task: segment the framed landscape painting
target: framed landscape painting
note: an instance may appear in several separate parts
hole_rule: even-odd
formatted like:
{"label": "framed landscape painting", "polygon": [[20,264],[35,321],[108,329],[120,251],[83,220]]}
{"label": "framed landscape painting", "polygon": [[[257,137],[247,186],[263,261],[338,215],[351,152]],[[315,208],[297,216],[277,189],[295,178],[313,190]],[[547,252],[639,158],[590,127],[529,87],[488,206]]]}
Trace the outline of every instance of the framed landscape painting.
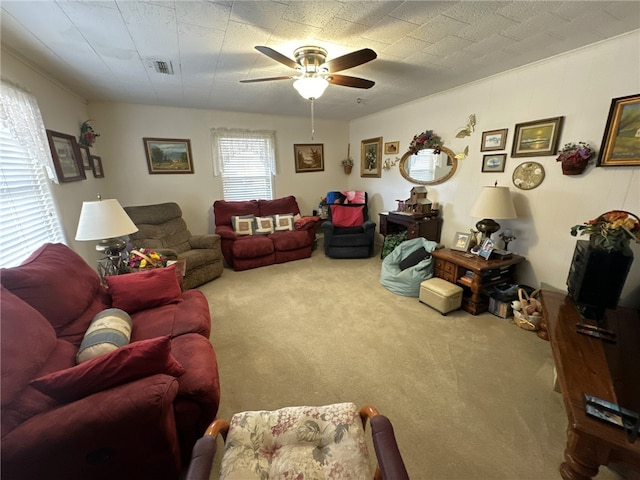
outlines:
{"label": "framed landscape painting", "polygon": [[483,156],[482,172],[504,172],[505,170],[506,158],[507,154],[503,153],[499,154],[488,154]]}
{"label": "framed landscape painting", "polygon": [[498,129],[500,130],[495,130],[483,132],[482,135],[481,151],[490,151],[503,150],[505,149],[508,129]]}
{"label": "framed landscape painting", "polygon": [[382,152],[382,137],[378,137],[376,138],[369,139],[361,141],[361,177],[375,177],[380,178],[381,174],[382,160],[381,162]]}
{"label": "framed landscape painting", "polygon": [[50,130],[46,130],[54,165],[59,182],[63,183],[84,180],[86,176],[80,152],[79,146],[74,136]]}
{"label": "framed landscape painting", "polygon": [[296,173],[324,171],[324,159],[323,144],[294,144],[295,169]]}
{"label": "framed landscape painting", "polygon": [[616,98],[612,100],[601,148],[598,159],[597,166],[640,166],[640,94]]}
{"label": "framed landscape painting", "polygon": [[511,157],[517,157],[547,156],[556,154],[558,150],[558,145],[562,128],[564,117],[555,117],[518,124],[515,127],[515,131],[512,148]]}
{"label": "framed landscape painting", "polygon": [[190,141],[189,139],[173,139],[151,138],[143,138],[144,145],[148,168],[150,174],[165,174],[194,173]]}

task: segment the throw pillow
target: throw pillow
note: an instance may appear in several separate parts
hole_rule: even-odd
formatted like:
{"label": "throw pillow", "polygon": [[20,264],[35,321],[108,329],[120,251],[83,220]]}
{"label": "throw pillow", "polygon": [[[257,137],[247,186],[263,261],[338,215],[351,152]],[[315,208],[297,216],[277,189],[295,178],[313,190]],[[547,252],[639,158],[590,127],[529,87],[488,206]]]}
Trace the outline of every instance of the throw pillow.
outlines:
{"label": "throw pillow", "polygon": [[231,218],[234,231],[238,236],[251,235],[253,234],[254,223],[255,215],[245,215],[243,216],[232,216]]}
{"label": "throw pillow", "polygon": [[275,231],[281,231],[294,230],[294,219],[293,214],[284,214],[280,215],[274,215],[275,227]]}
{"label": "throw pillow", "polygon": [[76,355],[76,362],[80,363],[113,351],[129,343],[132,327],[132,321],[129,315],[125,311],[115,308],[100,311],[93,319],[86,332]]}
{"label": "throw pillow", "polygon": [[266,217],[255,217],[255,223],[256,227],[255,230],[255,234],[259,234],[266,235],[270,234],[274,232],[274,221],[273,217],[270,216]]}
{"label": "throw pillow", "polygon": [[70,402],[113,387],[155,374],[165,374],[178,377],[184,373],[184,369],[171,354],[171,340],[169,336],[165,336],[131,343],[112,352],[63,370],[53,372],[33,380],[30,383],[33,387],[45,394],[62,402]]}
{"label": "throw pillow", "polygon": [[357,190],[355,191],[340,191],[345,197],[345,204],[365,204],[365,192]]}
{"label": "throw pillow", "polygon": [[355,227],[363,225],[364,221],[363,216],[363,210],[364,206],[359,206],[355,207],[338,205],[331,205],[331,218],[334,225],[338,227]]}
{"label": "throw pillow", "polygon": [[175,271],[176,267],[173,265],[168,267],[154,269],[128,274],[105,277],[112,299],[112,307],[123,310],[131,314],[138,311],[182,301],[182,292]]}
{"label": "throw pillow", "polygon": [[430,257],[430,253],[423,247],[421,247],[416,250],[410,253],[407,257],[400,261],[399,266],[402,271],[408,268],[412,267],[416,265],[425,259]]}

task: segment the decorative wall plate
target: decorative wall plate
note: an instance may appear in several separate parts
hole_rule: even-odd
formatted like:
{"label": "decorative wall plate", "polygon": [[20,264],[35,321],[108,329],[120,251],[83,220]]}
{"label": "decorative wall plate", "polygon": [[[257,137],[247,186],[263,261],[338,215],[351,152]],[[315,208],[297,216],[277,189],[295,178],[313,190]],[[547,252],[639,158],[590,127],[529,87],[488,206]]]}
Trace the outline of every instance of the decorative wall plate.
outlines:
{"label": "decorative wall plate", "polygon": [[520,189],[525,190],[530,190],[539,186],[545,178],[545,171],[543,166],[536,162],[524,162],[516,167],[512,175],[513,184]]}

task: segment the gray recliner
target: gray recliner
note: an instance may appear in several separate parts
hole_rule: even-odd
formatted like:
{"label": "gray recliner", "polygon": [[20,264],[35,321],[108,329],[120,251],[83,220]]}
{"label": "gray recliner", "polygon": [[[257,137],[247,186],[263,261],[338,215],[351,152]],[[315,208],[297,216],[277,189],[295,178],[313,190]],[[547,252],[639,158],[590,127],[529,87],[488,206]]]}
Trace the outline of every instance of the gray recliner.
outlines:
{"label": "gray recliner", "polygon": [[186,223],[182,217],[182,211],[178,204],[173,202],[152,205],[123,207],[139,231],[129,236],[132,242],[136,248],[147,248],[159,251],[171,259],[184,259],[186,263],[186,270],[183,282],[183,289],[191,289],[208,282],[220,276],[223,271],[222,255],[219,235],[213,234],[192,235],[188,229]]}

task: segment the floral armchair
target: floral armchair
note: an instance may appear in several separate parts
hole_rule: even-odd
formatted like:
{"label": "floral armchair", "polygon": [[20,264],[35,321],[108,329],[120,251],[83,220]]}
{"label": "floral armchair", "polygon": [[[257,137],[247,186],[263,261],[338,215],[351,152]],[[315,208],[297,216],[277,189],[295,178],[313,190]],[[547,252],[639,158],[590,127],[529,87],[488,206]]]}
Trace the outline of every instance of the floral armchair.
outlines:
{"label": "floral armchair", "polygon": [[[226,444],[219,478],[225,480],[240,479],[245,480],[273,478],[303,478],[324,479],[335,478],[335,472],[342,472],[341,478],[366,478],[404,480],[409,478],[397,446],[391,423],[372,406],[366,406],[359,410],[352,402],[322,406],[287,407],[273,411],[251,411],[235,414],[230,423],[220,419],[215,420],[196,445],[186,480],[209,480],[211,472],[211,464],[216,451],[215,436],[219,433],[225,438]],[[373,442],[378,463],[374,474],[372,474],[363,430],[368,419],[371,423]]]}

